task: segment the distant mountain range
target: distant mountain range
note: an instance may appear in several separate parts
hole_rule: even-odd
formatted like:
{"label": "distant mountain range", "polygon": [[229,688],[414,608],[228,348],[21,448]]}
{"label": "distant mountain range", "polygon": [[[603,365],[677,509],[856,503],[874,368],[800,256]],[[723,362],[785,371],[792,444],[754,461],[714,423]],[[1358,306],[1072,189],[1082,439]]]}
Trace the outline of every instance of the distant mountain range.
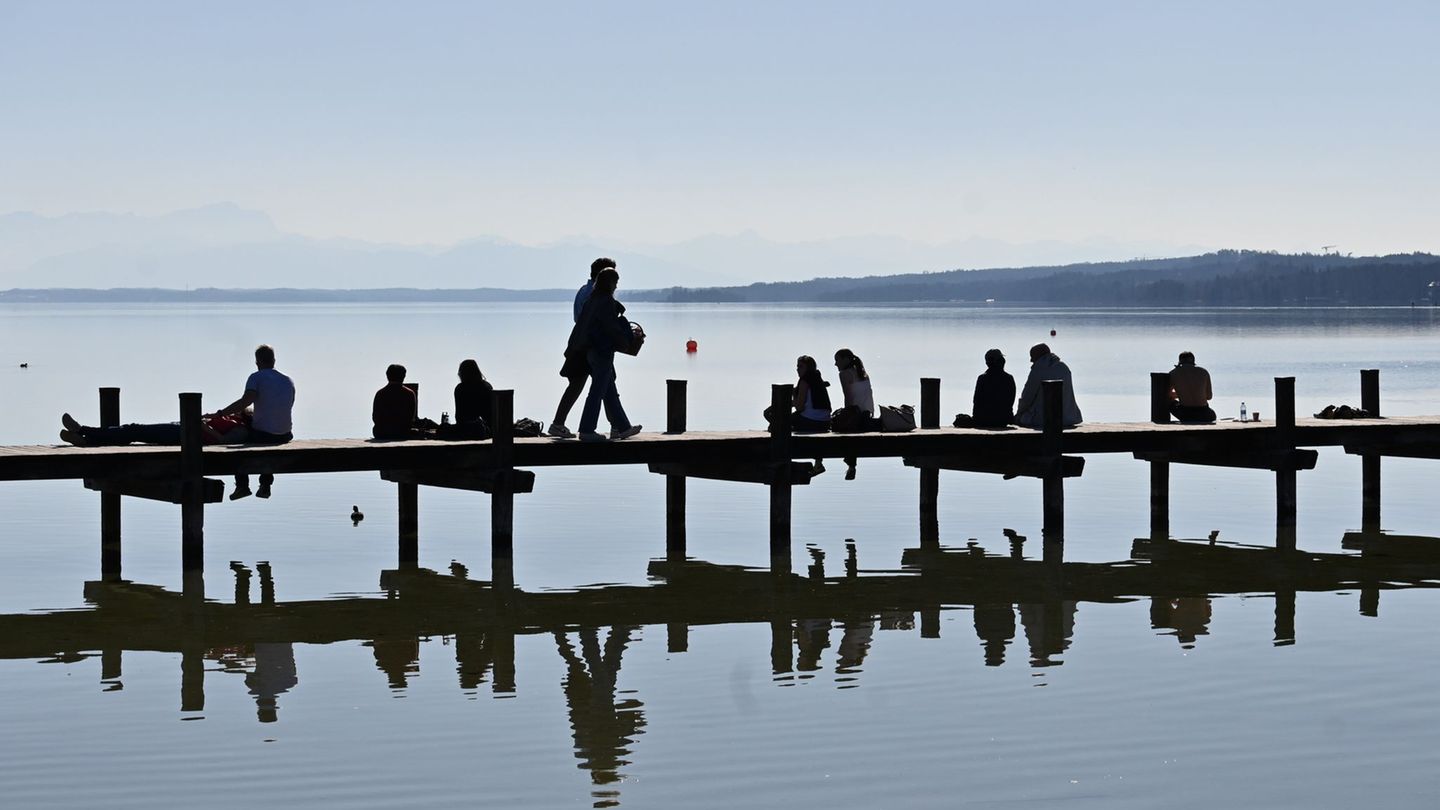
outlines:
{"label": "distant mountain range", "polygon": [[25,212],[0,214],[0,288],[56,289],[61,288],[251,289],[292,288],[346,290],[406,287],[440,289],[572,289],[585,279],[591,259],[605,254],[619,260],[624,289],[737,285],[760,281],[795,281],[824,276],[881,275],[980,267],[1036,265],[1204,252],[1204,246],[1088,240],[1079,242],[1045,241],[1019,244],[977,237],[931,245],[888,236],[857,236],[800,242],[778,242],[752,232],[703,236],[672,244],[640,244],[581,237],[540,246],[523,245],[487,236],[447,246],[394,245],[342,239],[318,239],[282,232],[265,213],[223,203],[155,216],[107,213],[78,213],[51,217]]}

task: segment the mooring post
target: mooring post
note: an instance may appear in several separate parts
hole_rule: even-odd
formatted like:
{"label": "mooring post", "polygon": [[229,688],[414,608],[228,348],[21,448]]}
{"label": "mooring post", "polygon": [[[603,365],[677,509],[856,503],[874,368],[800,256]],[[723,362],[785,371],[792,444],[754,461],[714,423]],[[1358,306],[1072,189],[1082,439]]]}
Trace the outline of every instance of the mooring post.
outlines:
{"label": "mooring post", "polygon": [[491,499],[492,533],[492,582],[497,589],[513,587],[513,525],[514,509],[513,470],[514,448],[514,390],[495,390],[494,397],[492,427],[496,477]]}
{"label": "mooring post", "polygon": [[1171,388],[1168,372],[1151,372],[1150,377],[1150,419],[1153,423],[1162,424],[1167,424],[1171,422],[1170,403],[1170,394]]}
{"label": "mooring post", "polygon": [[[101,508],[101,581],[118,581],[122,575],[122,563],[121,494],[103,491],[100,496]],[[120,389],[116,387],[101,387],[99,391],[99,423],[101,427],[117,427],[120,423]]]}
{"label": "mooring post", "polygon": [[[397,483],[397,537],[398,541],[397,560],[399,569],[412,569],[418,567],[419,507],[418,501],[419,485],[414,483]],[[415,394],[418,412],[419,383],[408,382],[403,385]]]}
{"label": "mooring post", "polygon": [[940,388],[941,380],[937,378],[921,378],[920,409],[920,429],[938,429],[940,425]]}
{"label": "mooring post", "polygon": [[667,651],[671,653],[682,653],[688,651],[688,638],[689,624],[684,622],[672,622],[666,624],[667,634]]}
{"label": "mooring post", "polygon": [[941,638],[940,617],[940,607],[936,605],[926,605],[920,609],[920,638]]}
{"label": "mooring post", "polygon": [[516,666],[515,631],[509,624],[490,631],[487,635],[487,640],[494,651],[492,689],[493,694],[512,694],[516,692]]}
{"label": "mooring post", "polygon": [[1275,595],[1276,601],[1274,615],[1274,646],[1289,646],[1295,643],[1296,590],[1291,589],[1277,591]]}
{"label": "mooring post", "polygon": [[792,571],[791,552],[792,488],[791,477],[791,430],[790,415],[793,398],[793,384],[774,384],[772,388],[769,428],[770,436],[770,459],[772,472],[770,487],[770,548],[772,573],[788,574]]}
{"label": "mooring post", "polygon": [[771,629],[772,633],[771,650],[772,674],[778,674],[789,673],[793,671],[794,663],[794,631],[792,619],[771,619]]}
{"label": "mooring post", "polygon": [[1043,430],[1042,443],[1042,454],[1047,462],[1047,470],[1043,479],[1043,526],[1042,535],[1045,543],[1064,543],[1064,502],[1063,477],[1060,457],[1063,426],[1063,382],[1056,380],[1042,381]]}
{"label": "mooring post", "polygon": [[202,395],[198,393],[180,393],[179,397],[181,432],[181,454],[180,462],[182,525],[182,569],[186,571],[198,571],[203,569],[203,528],[204,522],[202,410]]}
{"label": "mooring post", "polygon": [[[1361,454],[1362,472],[1362,531],[1368,533],[1380,532],[1381,523],[1381,456],[1376,454]],[[1375,418],[1380,416],[1379,369],[1361,370],[1361,408]]]}
{"label": "mooring post", "polygon": [[[677,474],[666,474],[666,558],[671,563],[683,562],[686,556],[686,476]],[[673,435],[684,434],[687,428],[687,380],[667,380],[667,412],[666,433]]]}
{"label": "mooring post", "polygon": [[[1294,550],[1296,546],[1297,472],[1294,465],[1286,461],[1276,473],[1277,515],[1277,548],[1284,550]],[[1295,377],[1275,377],[1275,387],[1276,415],[1275,422],[1278,449],[1293,450],[1295,446]]]}

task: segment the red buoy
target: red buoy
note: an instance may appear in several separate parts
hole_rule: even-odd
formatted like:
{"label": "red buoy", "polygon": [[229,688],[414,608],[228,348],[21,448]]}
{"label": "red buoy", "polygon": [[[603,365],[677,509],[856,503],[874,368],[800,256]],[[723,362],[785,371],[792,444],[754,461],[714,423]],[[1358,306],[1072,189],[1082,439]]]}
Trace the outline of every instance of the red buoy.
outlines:
{"label": "red buoy", "polygon": [[686,341],[686,349],[687,353],[694,353],[698,351],[698,344],[693,338]]}

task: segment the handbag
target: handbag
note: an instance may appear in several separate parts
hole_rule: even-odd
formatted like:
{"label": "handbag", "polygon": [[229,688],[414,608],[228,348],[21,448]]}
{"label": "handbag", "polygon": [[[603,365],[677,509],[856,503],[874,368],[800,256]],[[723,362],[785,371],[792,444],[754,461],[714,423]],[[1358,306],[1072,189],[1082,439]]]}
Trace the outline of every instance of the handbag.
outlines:
{"label": "handbag", "polygon": [[916,429],[916,424],[913,407],[909,405],[887,406],[882,405],[878,409],[882,432],[908,432]]}
{"label": "handbag", "polygon": [[629,344],[623,347],[617,347],[616,352],[626,354],[632,356],[637,356],[644,344],[646,336],[642,326],[635,322],[626,320],[626,322],[631,332],[631,340]]}

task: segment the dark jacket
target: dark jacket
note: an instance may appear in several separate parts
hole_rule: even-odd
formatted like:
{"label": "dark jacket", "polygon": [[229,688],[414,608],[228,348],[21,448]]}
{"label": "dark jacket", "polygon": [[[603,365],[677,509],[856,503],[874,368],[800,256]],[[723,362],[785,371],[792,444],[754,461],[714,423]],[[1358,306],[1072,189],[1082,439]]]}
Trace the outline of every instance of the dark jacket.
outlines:
{"label": "dark jacket", "polygon": [[1002,369],[991,368],[977,378],[973,397],[972,416],[974,425],[984,427],[998,427],[1010,424],[1014,417],[1013,409],[1016,393],[1016,386],[1013,377]]}
{"label": "dark jacket", "polygon": [[629,346],[634,336],[628,321],[624,317],[625,307],[612,296],[594,292],[586,301],[572,331],[567,348],[567,355],[592,350],[602,352],[614,352],[620,348]]}
{"label": "dark jacket", "polygon": [[487,381],[480,380],[472,382],[460,382],[454,388],[455,412],[455,420],[458,425],[482,420],[488,421],[492,417],[494,400],[493,386]]}

